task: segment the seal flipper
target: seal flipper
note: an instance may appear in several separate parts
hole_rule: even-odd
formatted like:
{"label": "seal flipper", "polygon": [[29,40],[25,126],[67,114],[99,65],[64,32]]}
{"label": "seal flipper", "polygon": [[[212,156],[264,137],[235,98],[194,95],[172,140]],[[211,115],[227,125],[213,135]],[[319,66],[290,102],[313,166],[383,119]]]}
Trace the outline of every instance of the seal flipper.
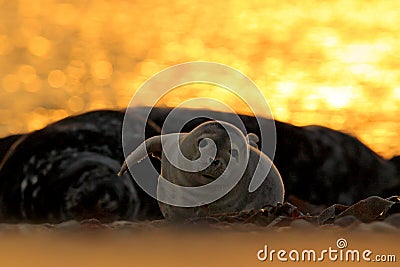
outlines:
{"label": "seal flipper", "polygon": [[146,140],[135,149],[126,159],[121,167],[120,171],[118,172],[118,176],[121,176],[127,171],[128,167],[137,163],[144,159],[149,154],[156,155],[160,155],[162,151],[161,138],[161,136],[155,136]]}
{"label": "seal flipper", "polygon": [[177,134],[169,134],[154,136],[146,140],[142,143],[130,154],[126,158],[126,159],[122,165],[120,171],[118,172],[118,176],[121,176],[127,171],[128,167],[140,162],[141,161],[150,154],[155,157],[161,159],[162,151],[162,140],[164,140],[164,145],[172,144],[176,144],[176,137],[178,134],[178,142],[180,137],[184,136],[186,134],[181,133]]}

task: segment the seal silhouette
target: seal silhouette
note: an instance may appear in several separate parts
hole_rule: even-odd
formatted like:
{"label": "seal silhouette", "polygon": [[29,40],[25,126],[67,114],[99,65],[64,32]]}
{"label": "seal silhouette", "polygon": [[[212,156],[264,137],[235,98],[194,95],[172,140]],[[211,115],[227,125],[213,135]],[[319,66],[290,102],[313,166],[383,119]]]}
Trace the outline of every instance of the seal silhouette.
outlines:
{"label": "seal silhouette", "polygon": [[[0,140],[0,222],[5,223],[27,222],[32,223],[57,223],[68,220],[79,220],[95,218],[103,222],[109,222],[117,220],[125,220],[156,219],[162,218],[157,202],[143,191],[128,174],[118,179],[116,175],[124,159],[121,143],[121,131],[124,113],[119,111],[102,110],[69,117],[49,125],[42,129],[30,133],[11,136]],[[127,138],[133,149],[144,140],[137,136],[139,129],[138,124],[145,119],[140,116],[133,114],[130,118],[134,123]],[[160,133],[157,127],[149,125],[147,129],[149,137]]]}
{"label": "seal silhouette", "polygon": [[[161,162],[161,175],[159,179],[157,190],[157,196],[166,196],[172,198],[181,198],[180,192],[171,192],[163,188],[161,177],[176,185],[187,187],[194,187],[206,185],[215,181],[227,170],[231,161],[233,166],[228,176],[237,173],[243,173],[239,181],[234,185],[230,191],[215,201],[208,204],[194,207],[181,207],[158,201],[160,208],[165,218],[171,220],[183,220],[187,218],[204,216],[215,214],[261,208],[267,205],[275,205],[284,201],[284,186],[280,175],[270,159],[257,148],[258,136],[251,133],[246,136],[235,126],[229,123],[220,121],[210,121],[201,124],[188,133],[179,133],[155,136],[146,140],[127,157],[121,168],[119,175],[123,175],[129,167],[139,162],[149,154],[159,158]],[[183,159],[176,156],[179,152],[183,155]],[[178,162],[174,162],[178,158]]]}

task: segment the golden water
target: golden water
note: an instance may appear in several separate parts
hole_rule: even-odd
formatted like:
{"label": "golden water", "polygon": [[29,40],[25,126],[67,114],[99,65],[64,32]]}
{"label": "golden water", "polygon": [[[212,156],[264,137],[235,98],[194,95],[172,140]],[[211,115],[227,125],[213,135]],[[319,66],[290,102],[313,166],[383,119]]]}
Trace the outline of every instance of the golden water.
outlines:
{"label": "golden water", "polygon": [[[277,119],[299,125],[320,124],[353,134],[386,158],[400,153],[400,142],[396,135],[400,130],[400,120],[396,117],[400,110],[400,9],[400,1],[293,1],[204,1],[192,2],[180,0],[176,1],[74,1],[28,0],[12,1],[0,0],[0,136],[38,129],[51,122],[69,115],[100,108],[122,108],[127,106],[132,95],[147,78],[166,67],[179,63],[196,60],[216,61],[236,68],[253,79],[268,100],[274,115]],[[192,90],[183,88],[180,92],[162,100],[162,104],[173,106],[194,95]],[[240,111],[241,107],[228,93],[211,94],[232,104]]]}

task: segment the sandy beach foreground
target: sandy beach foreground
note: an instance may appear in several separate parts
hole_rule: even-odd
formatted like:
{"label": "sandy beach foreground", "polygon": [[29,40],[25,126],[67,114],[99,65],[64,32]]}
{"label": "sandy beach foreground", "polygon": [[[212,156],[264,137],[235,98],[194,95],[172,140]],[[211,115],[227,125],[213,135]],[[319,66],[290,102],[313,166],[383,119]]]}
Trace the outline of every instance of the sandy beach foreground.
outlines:
{"label": "sandy beach foreground", "polygon": [[[400,255],[398,247],[400,231],[380,231],[376,228],[367,227],[354,229],[346,228],[310,228],[298,226],[298,229],[261,227],[251,224],[235,224],[215,227],[210,225],[166,225],[162,222],[142,223],[135,224],[119,222],[108,226],[92,224],[84,225],[70,222],[62,226],[40,225],[2,225],[0,244],[0,266],[156,266],[323,266],[396,266],[397,262],[377,262],[377,256],[388,261],[399,260]],[[361,261],[356,261],[358,253]],[[269,254],[265,257],[265,248]]]}

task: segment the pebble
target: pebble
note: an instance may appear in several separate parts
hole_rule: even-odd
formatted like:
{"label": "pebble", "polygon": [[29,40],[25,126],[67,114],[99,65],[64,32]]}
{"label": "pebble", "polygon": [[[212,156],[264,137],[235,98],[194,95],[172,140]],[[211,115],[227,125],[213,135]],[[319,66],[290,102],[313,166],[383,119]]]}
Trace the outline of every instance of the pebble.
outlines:
{"label": "pebble", "polygon": [[58,224],[56,224],[55,223],[54,228],[59,229],[75,229],[80,228],[80,223],[78,221],[74,220],[70,220],[68,221],[62,222]]}

